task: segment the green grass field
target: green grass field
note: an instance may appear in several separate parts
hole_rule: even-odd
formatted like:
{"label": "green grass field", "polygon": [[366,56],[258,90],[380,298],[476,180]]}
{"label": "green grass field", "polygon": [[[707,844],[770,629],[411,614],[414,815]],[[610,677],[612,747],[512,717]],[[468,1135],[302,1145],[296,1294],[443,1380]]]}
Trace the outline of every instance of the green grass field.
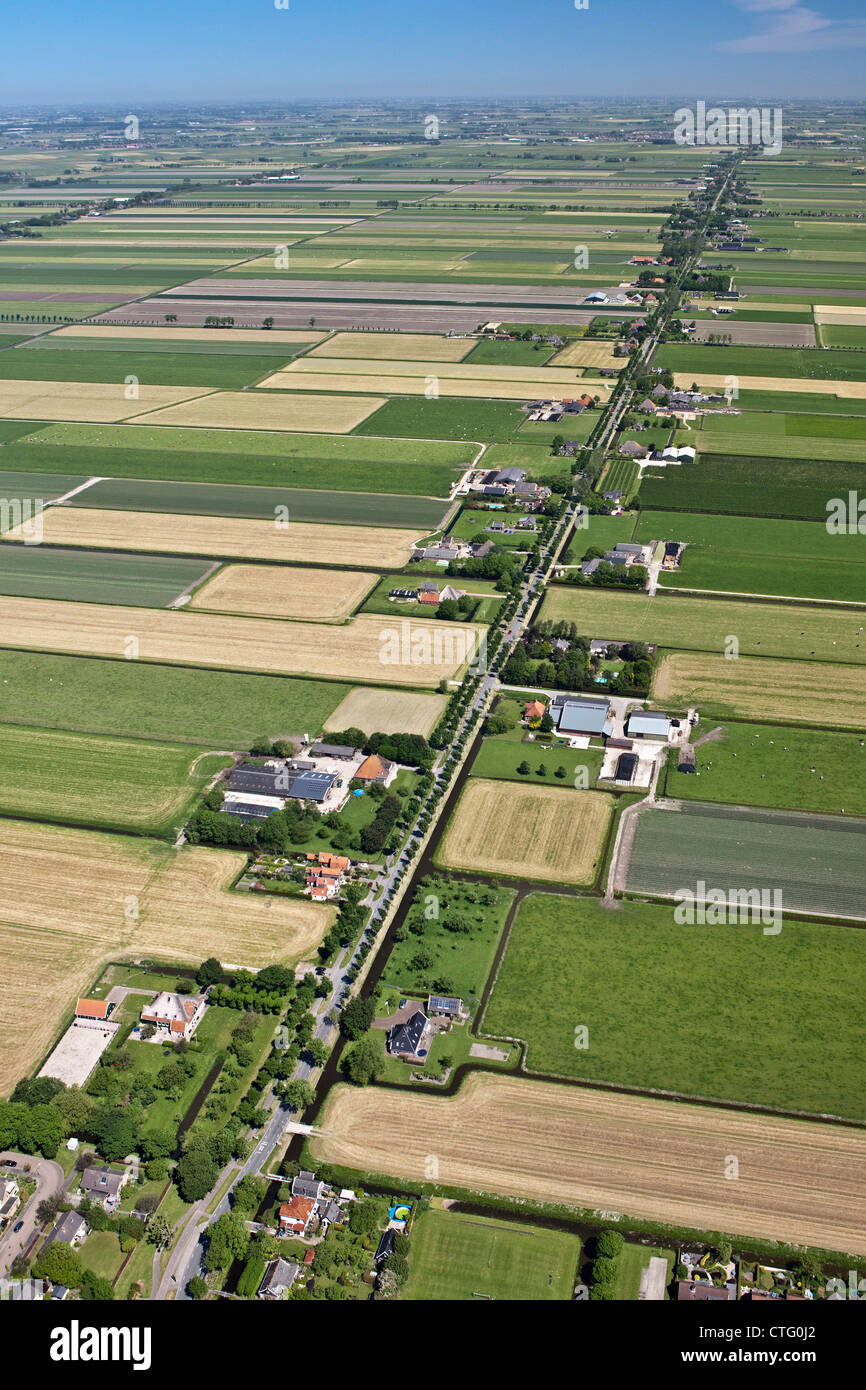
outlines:
{"label": "green grass field", "polygon": [[124,351],[61,350],[53,344],[53,350],[44,350],[39,339],[39,347],[20,347],[0,354],[0,377],[9,379],[122,383],[131,375],[146,385],[173,385],[238,390],[251,385],[283,366],[292,354],[281,352],[277,355],[240,355],[144,352],[129,348]]}
{"label": "green grass field", "polygon": [[136,737],[232,749],[248,749],[257,736],[317,731],[352,688],[351,684],[254,675],[126,661],[6,650],[0,647],[0,722],[109,735],[136,733]]}
{"label": "green grass field", "polygon": [[[597,900],[536,893],[521,903],[482,1024],[483,1033],[522,1037],[528,1044],[528,1066],[532,1071],[864,1119],[866,1114],[857,1050],[849,1046],[859,1013],[859,982],[866,958],[866,938],[856,929],[786,921],[777,937],[764,936],[760,925],[696,926],[675,924],[670,906],[626,902],[608,910]],[[710,879],[699,859],[683,866],[682,885],[694,884],[696,875]],[[576,1047],[576,1025],[588,1028],[588,1047]],[[669,824],[675,817],[661,811],[646,818]]]}
{"label": "green grass field", "polygon": [[497,1299],[511,1301],[570,1300],[577,1277],[580,1246],[579,1239],[566,1233],[431,1208],[418,1215],[411,1234],[410,1276],[400,1297],[408,1301],[456,1301]]}
{"label": "green grass field", "polygon": [[[602,765],[603,750],[599,748],[573,749],[566,747],[540,747],[535,743],[524,743],[512,737],[499,735],[485,738],[471,768],[472,775],[490,779],[500,779],[530,784],[539,782],[550,785],[574,786],[578,768],[586,768],[587,786],[594,787]],[[528,774],[521,774],[516,769],[526,761],[531,769]],[[565,768],[565,778],[557,777],[556,772],[560,767]],[[543,766],[547,768],[546,775],[540,775],[538,769]]]}
{"label": "green grass field", "polygon": [[28,436],[4,457],[4,466],[28,472],[39,469],[117,477],[284,487],[444,496],[477,452],[469,445],[449,442],[267,432],[198,429],[194,428],[61,424],[34,431],[33,425],[10,424],[10,440]]}
{"label": "green grass field", "polygon": [[694,373],[696,377],[706,373],[736,374],[743,377],[756,376],[862,381],[866,379],[866,354],[859,354],[855,351],[806,349],[777,347],[717,346],[694,343],[682,344],[667,343],[660,346],[654,360],[656,366],[678,373]]}
{"label": "green grass field", "polygon": [[541,367],[554,353],[555,349],[549,345],[518,341],[490,341],[480,341],[463,360],[472,364]]}
{"label": "green grass field", "polygon": [[631,539],[638,513],[631,512],[620,516],[592,515],[582,512],[582,520],[586,521],[586,525],[577,527],[565,553],[565,561],[569,564],[579,563],[589,548],[605,549],[612,548],[619,542]]}
{"label": "green grass field", "polygon": [[860,534],[831,534],[821,523],[763,518],[696,515],[643,511],[635,532],[637,541],[672,539],[688,544],[679,569],[659,574],[663,587],[692,588],[758,594],[762,593],[856,602],[866,602],[866,549]]}
{"label": "green grass field", "polygon": [[866,741],[857,733],[839,733],[755,723],[719,722],[707,717],[698,732],[701,737],[714,728],[722,728],[721,739],[703,743],[696,751],[697,775],[677,772],[677,756],[669,760],[665,794],[671,798],[793,809],[826,813],[866,816]]}
{"label": "green grass field", "polygon": [[683,802],[679,811],[641,809],[627,876],[628,891],[670,897],[682,887],[695,891],[696,880],[726,893],[735,888],[780,891],[785,914],[805,913],[866,921],[866,822],[847,817],[822,818],[814,814],[740,809],[696,802]]}
{"label": "green grass field", "polygon": [[96,552],[12,543],[0,543],[0,594],[40,598],[164,608],[190,585],[196,584],[207,570],[209,562],[178,557],[137,555],[132,553]]}
{"label": "green grass field", "polygon": [[646,508],[771,517],[825,521],[827,517],[827,503],[831,498],[846,497],[849,490],[862,490],[866,484],[866,466],[858,462],[824,461],[817,468],[814,459],[791,459],[778,456],[760,457],[713,453],[700,455],[697,463],[645,472],[640,491],[641,504]]}
{"label": "green grass field", "polygon": [[485,986],[513,897],[511,889],[478,883],[469,883],[441,874],[426,879],[416,895],[408,914],[406,935],[396,941],[383,973],[381,987],[399,994],[422,995],[433,992],[459,995],[474,1013]]}
{"label": "green grass field", "polygon": [[420,534],[431,531],[441,523],[447,504],[442,499],[367,492],[314,491],[289,488],[228,486],[216,484],[107,478],[76,496],[76,505],[89,508],[254,518],[273,520],[278,506],[288,506],[290,521],[401,527],[418,530]]}
{"label": "green grass field", "polygon": [[496,442],[509,440],[525,416],[518,406],[499,402],[441,397],[437,400],[398,398],[389,401],[355,428],[354,436],[382,435],[421,439]]}
{"label": "green grass field", "polygon": [[228,757],[206,756],[196,763],[197,751],[186,746],[67,733],[0,725],[0,812],[7,815],[97,827],[112,830],[132,830],[163,835],[182,825],[191,800],[220,768],[231,763]]}
{"label": "green grass field", "polygon": [[860,631],[863,621],[857,612],[791,604],[665,595],[662,591],[654,597],[553,584],[543,601],[541,620],[573,621],[581,634],[610,641],[639,641],[689,650],[724,653],[732,636],[737,638],[741,655],[813,658],[819,661],[854,663],[866,662],[866,635]]}

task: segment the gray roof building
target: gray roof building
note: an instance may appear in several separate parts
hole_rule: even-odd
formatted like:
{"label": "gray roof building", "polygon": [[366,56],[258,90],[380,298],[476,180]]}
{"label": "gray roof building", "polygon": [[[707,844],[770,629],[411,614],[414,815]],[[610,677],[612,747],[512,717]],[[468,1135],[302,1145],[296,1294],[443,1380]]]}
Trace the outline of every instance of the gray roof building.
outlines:
{"label": "gray roof building", "polygon": [[558,733],[565,734],[598,736],[605,732],[608,725],[609,701],[597,701],[568,699],[560,706],[552,705],[550,714],[557,722]]}

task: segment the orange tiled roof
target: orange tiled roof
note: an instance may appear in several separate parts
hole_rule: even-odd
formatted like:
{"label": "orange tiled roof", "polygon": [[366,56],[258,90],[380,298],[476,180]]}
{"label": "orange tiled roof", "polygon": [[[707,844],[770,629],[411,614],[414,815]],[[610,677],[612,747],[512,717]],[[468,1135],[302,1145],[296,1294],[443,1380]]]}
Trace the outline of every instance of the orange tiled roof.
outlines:
{"label": "orange tiled roof", "polygon": [[108,1005],[106,1001],[98,1000],[87,998],[82,998],[78,1000],[75,1012],[77,1016],[98,1019],[106,1019],[108,1011]]}
{"label": "orange tiled roof", "polygon": [[385,776],[386,770],[381,758],[374,754],[367,757],[357,770],[355,774],[356,778],[364,780],[375,780]]}

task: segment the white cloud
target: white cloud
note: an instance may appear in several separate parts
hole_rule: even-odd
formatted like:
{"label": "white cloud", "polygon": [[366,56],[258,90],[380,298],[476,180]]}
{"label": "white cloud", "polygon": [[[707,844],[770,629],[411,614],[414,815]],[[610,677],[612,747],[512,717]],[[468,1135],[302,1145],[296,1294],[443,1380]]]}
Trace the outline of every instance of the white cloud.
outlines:
{"label": "white cloud", "polygon": [[759,31],[750,35],[721,42],[718,47],[729,52],[752,53],[786,53],[866,46],[866,19],[834,20],[793,0],[732,0],[740,10],[764,16]]}

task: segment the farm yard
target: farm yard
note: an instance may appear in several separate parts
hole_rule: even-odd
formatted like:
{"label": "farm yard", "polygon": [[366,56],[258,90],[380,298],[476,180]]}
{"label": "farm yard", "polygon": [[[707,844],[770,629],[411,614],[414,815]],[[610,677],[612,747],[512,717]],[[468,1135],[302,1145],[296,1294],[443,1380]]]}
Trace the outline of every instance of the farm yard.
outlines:
{"label": "farm yard", "polygon": [[[435,1133],[439,1185],[585,1209],[613,1210],[645,1220],[865,1253],[866,1207],[859,1178],[866,1150],[862,1131],[563,1086],[532,1079],[475,1074],[467,1078],[453,1099],[342,1085],[332,1089],[319,1121],[325,1132],[310,1139],[312,1158],[393,1179],[425,1182],[431,1134]],[[738,1154],[739,1182],[719,1180],[719,1154]]]}
{"label": "farm yard", "polygon": [[[696,927],[675,923],[669,906],[627,901],[608,907],[596,899],[535,893],[521,901],[480,1030],[483,1035],[522,1038],[528,1045],[526,1064],[529,1071],[807,1112],[830,1113],[862,1121],[866,1116],[857,1063],[845,1041],[855,1020],[866,939],[851,928],[786,920],[778,939],[765,937],[759,924]],[[726,1040],[725,1048],[696,1048],[693,1041],[709,1019]],[[579,1049],[574,1038],[576,1022],[588,1029],[588,1046]],[[763,1031],[761,1049],[754,1048],[754,1032],[770,1016],[775,1027]],[[794,994],[799,999],[795,1019],[787,1006]],[[831,1017],[824,1006],[828,998],[835,1000]]]}
{"label": "farm yard", "polygon": [[436,855],[439,863],[446,867],[481,871],[506,877],[587,885],[591,883],[599,866],[614,800],[604,793],[535,785],[515,789],[500,782],[477,778],[466,785]]}

